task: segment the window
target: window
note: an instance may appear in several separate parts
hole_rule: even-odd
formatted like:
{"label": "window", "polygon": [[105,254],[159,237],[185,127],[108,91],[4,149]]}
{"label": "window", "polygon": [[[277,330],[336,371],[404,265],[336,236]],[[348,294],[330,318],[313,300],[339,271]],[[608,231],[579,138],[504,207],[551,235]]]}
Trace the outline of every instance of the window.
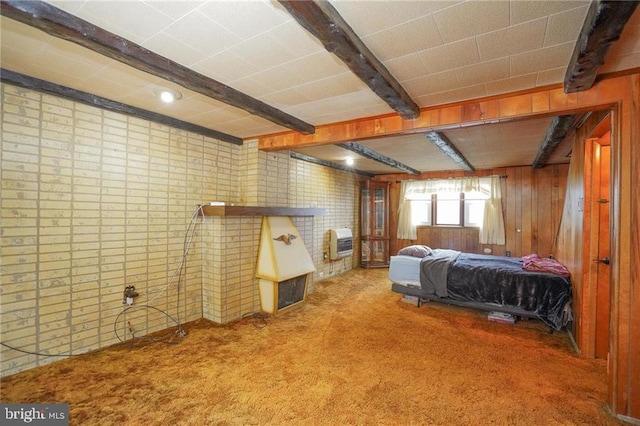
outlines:
{"label": "window", "polygon": [[430,195],[430,199],[424,200],[412,200],[412,221],[414,225],[456,226],[475,227],[481,226],[484,214],[484,203],[488,196],[476,191],[461,193],[441,192]]}

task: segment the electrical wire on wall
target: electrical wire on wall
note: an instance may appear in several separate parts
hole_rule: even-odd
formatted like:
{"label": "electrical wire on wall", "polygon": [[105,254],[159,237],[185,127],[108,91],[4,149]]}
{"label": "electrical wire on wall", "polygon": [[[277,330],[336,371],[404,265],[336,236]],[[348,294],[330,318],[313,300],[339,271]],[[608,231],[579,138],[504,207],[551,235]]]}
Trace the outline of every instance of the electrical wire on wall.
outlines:
{"label": "electrical wire on wall", "polygon": [[[201,223],[196,219],[200,216],[204,216],[202,209],[202,205],[198,205],[191,217],[183,241],[183,251],[179,265],[168,281],[166,286],[162,289],[153,297],[144,303],[125,307],[118,315],[114,321],[114,332],[119,341],[124,343],[127,339],[124,339],[118,334],[117,329],[118,320],[129,311],[136,308],[141,308],[154,310],[163,314],[176,325],[175,335],[183,339],[187,334],[182,325],[180,318],[180,312],[181,286],[184,287],[185,295],[185,316],[186,314],[186,292],[187,258],[191,248],[196,229],[197,224]],[[173,286],[176,279],[176,311],[175,318],[165,311],[150,305]],[[135,332],[131,323],[127,320],[127,328],[133,339],[148,342],[177,343],[171,339],[157,339],[135,336]]]}
{"label": "electrical wire on wall", "polygon": [[[117,324],[119,319],[129,311],[136,308],[141,308],[153,310],[160,312],[175,324],[177,328],[176,333],[180,338],[185,337],[186,333],[182,326],[179,313],[180,297],[180,288],[183,281],[186,281],[186,262],[189,251],[191,247],[196,228],[198,215],[204,215],[200,204],[193,213],[186,231],[183,244],[183,252],[180,263],[178,267],[170,278],[166,286],[156,295],[145,303],[126,307],[119,313],[114,322],[114,333],[120,342],[126,342],[120,336],[117,331]],[[176,314],[175,318],[164,311],[150,304],[156,300],[170,288],[171,288],[177,277],[177,282],[176,286],[177,292]],[[19,352],[31,355],[50,357],[69,357],[82,355],[69,353],[59,354],[49,354],[26,350],[12,346],[0,341],[0,345]],[[148,342],[155,342],[176,343],[167,339],[154,339],[135,336],[135,331],[129,320],[127,322],[127,328],[133,339]],[[186,284],[184,287],[186,294]]]}

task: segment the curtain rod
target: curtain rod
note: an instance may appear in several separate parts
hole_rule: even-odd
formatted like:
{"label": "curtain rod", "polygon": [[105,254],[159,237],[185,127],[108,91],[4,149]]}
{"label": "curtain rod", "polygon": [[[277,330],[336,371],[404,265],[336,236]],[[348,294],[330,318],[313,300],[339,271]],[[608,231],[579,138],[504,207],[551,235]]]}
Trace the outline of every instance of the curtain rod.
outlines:
{"label": "curtain rod", "polygon": [[[509,175],[489,175],[487,176],[464,176],[458,177],[438,178],[418,179],[407,179],[404,181],[409,180],[445,180],[456,179],[472,177],[480,178],[493,177],[497,177],[501,179],[507,179]],[[395,183],[399,183],[404,182],[401,180],[396,180]]]}

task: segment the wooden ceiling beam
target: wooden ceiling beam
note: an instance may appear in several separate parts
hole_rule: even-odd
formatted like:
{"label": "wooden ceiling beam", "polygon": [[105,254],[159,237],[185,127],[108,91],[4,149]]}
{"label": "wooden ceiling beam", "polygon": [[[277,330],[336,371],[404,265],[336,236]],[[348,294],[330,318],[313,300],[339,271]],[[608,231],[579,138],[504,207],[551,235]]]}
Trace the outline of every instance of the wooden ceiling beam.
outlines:
{"label": "wooden ceiling beam", "polygon": [[336,145],[338,146],[356,153],[362,156],[413,175],[420,175],[419,171],[408,166],[391,158],[386,156],[355,142],[344,142]]}
{"label": "wooden ceiling beam", "polygon": [[533,168],[540,168],[544,167],[550,156],[567,135],[574,123],[575,119],[575,115],[564,115],[560,116],[554,117],[546,133],[545,138],[540,148],[532,165]]}
{"label": "wooden ceiling beam", "polygon": [[442,151],[448,156],[460,167],[465,170],[474,173],[475,169],[468,161],[458,150],[446,137],[444,134],[437,132],[428,132],[424,135],[430,142]]}
{"label": "wooden ceiling beam", "polygon": [[290,152],[290,157],[296,159],[331,168],[343,171],[345,171],[361,175],[370,178],[374,176],[372,173],[365,172],[336,163],[320,159],[293,151]]}
{"label": "wooden ceiling beam", "polygon": [[188,89],[241,109],[287,128],[306,134],[313,134],[315,130],[314,126],[219,82],[194,71],[169,59],[150,51],[139,45],[94,25],[43,1],[2,0],[0,9],[3,16],[31,26],[51,35],[74,43],[132,67],[176,84]]}
{"label": "wooden ceiling beam", "polygon": [[0,68],[0,81],[20,87],[50,94],[65,98],[73,101],[110,111],[144,119],[216,139],[221,141],[239,145],[244,144],[242,139],[228,134],[207,128],[143,109],[124,104],[91,94],[43,80],[28,76],[8,70]]}
{"label": "wooden ceiling beam", "polygon": [[638,5],[639,1],[607,1],[593,0],[580,33],[564,78],[564,93],[570,93],[588,90],[593,86],[600,66],[604,64],[605,57],[611,45],[619,39],[626,24]]}
{"label": "wooden ceiling beam", "polygon": [[327,1],[295,0],[278,0],[298,22],[304,28],[321,41],[327,50],[333,53],[339,58],[366,84],[394,110],[404,119],[416,119],[420,114],[420,109],[396,79],[367,47],[331,4]]}

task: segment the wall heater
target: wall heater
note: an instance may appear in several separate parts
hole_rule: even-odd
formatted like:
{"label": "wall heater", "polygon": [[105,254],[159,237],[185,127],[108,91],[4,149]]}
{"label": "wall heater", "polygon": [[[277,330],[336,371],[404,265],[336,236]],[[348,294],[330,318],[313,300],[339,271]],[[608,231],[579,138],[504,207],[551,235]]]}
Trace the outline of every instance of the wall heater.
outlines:
{"label": "wall heater", "polygon": [[331,260],[336,260],[347,256],[353,254],[353,237],[351,229],[347,228],[341,228],[339,229],[331,229],[330,234],[330,256]]}

